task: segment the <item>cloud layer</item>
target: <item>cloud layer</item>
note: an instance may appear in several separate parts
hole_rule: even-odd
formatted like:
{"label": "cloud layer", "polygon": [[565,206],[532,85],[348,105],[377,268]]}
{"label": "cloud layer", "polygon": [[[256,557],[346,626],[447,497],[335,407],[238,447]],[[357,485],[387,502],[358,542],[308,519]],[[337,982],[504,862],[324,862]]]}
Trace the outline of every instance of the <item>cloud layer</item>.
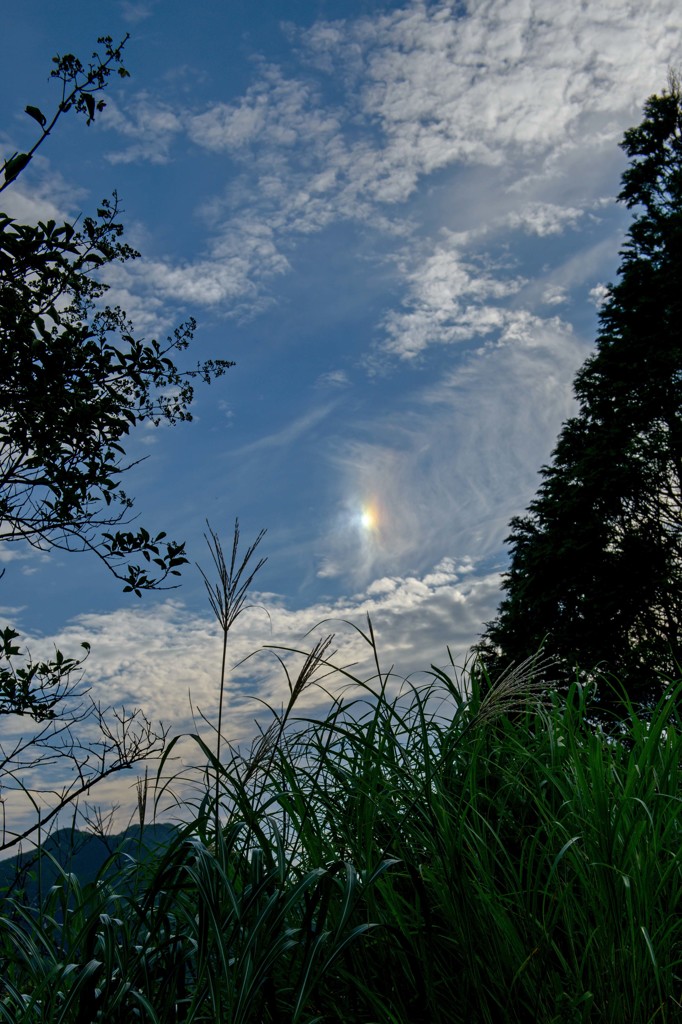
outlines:
{"label": "cloud layer", "polygon": [[[157,163],[175,159],[186,142],[232,162],[228,189],[209,204],[214,221],[213,238],[203,257],[193,263],[158,262],[145,268],[141,282],[171,298],[233,310],[254,302],[275,276],[289,270],[292,243],[344,219],[382,231],[411,231],[409,201],[432,175],[477,166],[491,174],[489,189],[462,220],[489,231],[493,222],[545,236],[577,222],[594,196],[576,194],[577,202],[565,203],[565,172],[575,160],[598,163],[615,145],[626,120],[634,117],[646,94],[663,84],[667,67],[680,54],[682,39],[676,0],[656,0],[644,10],[605,0],[598,5],[571,3],[559,10],[548,0],[531,5],[521,1],[493,0],[467,5],[413,3],[378,16],[315,23],[307,32],[288,28],[302,62],[298,75],[263,60],[252,85],[238,98],[210,103],[202,110],[174,107],[143,90],[125,113],[114,107],[105,122],[127,142],[110,151],[113,162],[147,160]],[[420,266],[403,266],[408,286],[442,256],[437,245]]]}
{"label": "cloud layer", "polygon": [[[496,573],[480,574],[470,562],[445,559],[423,576],[378,578],[364,593],[294,611],[278,596],[254,591],[251,604],[229,635],[224,735],[228,741],[246,750],[272,717],[266,706],[276,711],[286,704],[290,691],[280,659],[284,659],[293,678],[318,639],[334,634],[328,657],[331,664],[317,673],[323,688],[310,687],[296,706],[302,717],[326,712],[332,696],[358,696],[353,680],[376,682],[375,654],[367,639],[369,616],[375,635],[381,672],[390,673],[388,693],[397,693],[408,679],[417,686],[429,683],[432,665],[442,666],[456,678],[457,673],[450,664],[450,653],[460,667],[465,663],[469,645],[483,618],[491,613],[499,579]],[[69,657],[81,655],[80,643],[87,641],[93,648],[84,668],[83,685],[92,686],[92,696],[114,707],[141,708],[153,722],[162,721],[172,736],[199,733],[211,746],[216,740],[209,724],[217,721],[222,640],[215,621],[206,614],[198,614],[179,601],[170,599],[152,608],[80,615],[56,635],[24,638],[34,657],[49,656],[57,648]],[[92,796],[99,803],[115,803],[117,827],[123,827],[136,808],[134,781],[125,773],[111,779]],[[197,747],[189,740],[180,744],[167,772],[182,773],[197,784],[205,766]],[[14,830],[33,818],[32,807],[17,794],[7,791],[5,797]],[[60,786],[60,765],[23,779],[45,789]],[[24,730],[9,726],[2,739],[6,746]],[[178,798],[185,798],[192,788],[178,782],[172,788]],[[194,764],[196,774],[183,770]]]}

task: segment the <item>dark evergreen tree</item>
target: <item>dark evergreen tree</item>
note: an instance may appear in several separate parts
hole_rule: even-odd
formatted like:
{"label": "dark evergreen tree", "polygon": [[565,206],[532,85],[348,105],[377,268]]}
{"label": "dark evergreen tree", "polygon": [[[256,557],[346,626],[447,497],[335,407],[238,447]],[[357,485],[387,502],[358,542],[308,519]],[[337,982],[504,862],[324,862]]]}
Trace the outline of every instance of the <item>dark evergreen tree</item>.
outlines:
{"label": "dark evergreen tree", "polygon": [[[544,642],[545,652],[556,656],[559,673],[566,681],[578,671],[592,677],[596,671],[616,676],[633,701],[645,704],[658,696],[665,681],[682,673],[682,99],[679,80],[672,74],[666,91],[647,100],[641,125],[626,132],[621,146],[630,159],[618,199],[634,212],[619,268],[619,277],[602,309],[596,349],[577,374],[574,387],[580,411],[562,427],[550,465],[541,469],[542,483],[526,514],[511,521],[511,565],[504,582],[506,594],[495,620],[488,624],[478,652],[493,671],[535,653]],[[614,699],[602,685],[599,698],[605,702]]]}

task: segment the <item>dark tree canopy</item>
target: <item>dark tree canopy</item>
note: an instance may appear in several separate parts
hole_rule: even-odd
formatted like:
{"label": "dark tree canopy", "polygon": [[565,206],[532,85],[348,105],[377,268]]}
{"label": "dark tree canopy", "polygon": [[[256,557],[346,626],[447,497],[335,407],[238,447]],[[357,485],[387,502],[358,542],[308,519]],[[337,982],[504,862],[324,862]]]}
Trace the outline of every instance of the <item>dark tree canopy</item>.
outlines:
{"label": "dark tree canopy", "polygon": [[[541,469],[542,483],[526,514],[511,521],[511,565],[503,583],[506,593],[496,619],[488,626],[478,650],[491,669],[534,654],[544,642],[545,652],[556,656],[562,677],[603,672],[616,676],[632,700],[645,704],[658,696],[665,679],[681,675],[682,655],[682,101],[678,79],[671,75],[668,90],[647,100],[641,125],[626,132],[621,145],[630,160],[618,199],[634,212],[616,282],[602,308],[596,349],[577,374],[574,387],[580,410],[562,427],[550,466]],[[599,698],[606,702],[606,687],[602,687]]]}
{"label": "dark tree canopy", "polygon": [[[95,217],[78,218],[77,223],[20,224],[0,211],[0,542],[95,554],[123,585],[123,590],[137,594],[171,584],[185,561],[184,544],[131,522],[133,503],[120,484],[130,464],[124,447],[132,428],[146,421],[175,423],[190,419],[195,381],[209,382],[234,364],[214,359],[183,370],[173,360],[189,345],[195,325],[192,320],[178,327],[165,342],[138,338],[123,309],[107,305],[102,271],[109,265],[134,259],[139,255],[123,242],[118,196],[101,202]],[[52,660],[35,661],[22,653],[16,629],[0,628],[0,716],[24,715],[36,722],[37,733],[8,743],[0,736],[0,799],[4,790],[22,791],[35,806],[25,781],[39,766],[64,771],[67,781],[55,788],[52,809],[43,813],[42,825],[101,778],[132,765],[162,749],[166,731],[151,724],[140,711],[111,711],[92,700],[78,679],[83,661],[54,652]],[[110,37],[102,37],[87,66],[71,54],[54,57],[52,76],[61,86],[61,96],[51,116],[28,104],[26,114],[40,128],[32,148],[0,160],[0,193],[13,186],[30,166],[34,152],[45,143],[61,117],[73,111],[91,123],[106,104],[100,95],[112,73],[129,77],[121,59],[124,42],[115,47]],[[0,849],[9,848],[38,827],[38,823],[16,830],[10,822],[0,822]],[[79,740],[78,724],[96,733],[97,739]]]}
{"label": "dark tree canopy", "polygon": [[[175,354],[187,348],[196,324],[191,320],[177,328],[164,343],[137,338],[124,310],[104,304],[107,287],[101,279],[102,268],[140,255],[123,242],[118,197],[102,201],[95,217],[85,217],[80,225],[50,222],[22,226],[0,212],[0,542],[25,542],[42,549],[54,547],[95,552],[130,591],[137,593],[162,585],[185,561],[183,545],[139,527],[135,531],[116,529],[127,517],[133,503],[119,485],[126,468],[124,441],[132,428],[148,419],[154,422],[190,420],[194,380],[209,382],[234,364],[225,360],[210,361],[182,371],[174,363]],[[52,76],[62,83],[62,98],[50,120],[36,107],[28,105],[25,112],[40,126],[41,133],[29,153],[16,153],[2,165],[0,192],[15,182],[62,115],[72,109],[85,115],[89,125],[106,104],[96,97],[115,68],[124,78],[129,74],[120,61],[124,42],[115,48],[109,37],[102,37],[103,55],[95,52],[87,68],[71,54],[56,58]],[[142,564],[126,561],[141,554]]]}

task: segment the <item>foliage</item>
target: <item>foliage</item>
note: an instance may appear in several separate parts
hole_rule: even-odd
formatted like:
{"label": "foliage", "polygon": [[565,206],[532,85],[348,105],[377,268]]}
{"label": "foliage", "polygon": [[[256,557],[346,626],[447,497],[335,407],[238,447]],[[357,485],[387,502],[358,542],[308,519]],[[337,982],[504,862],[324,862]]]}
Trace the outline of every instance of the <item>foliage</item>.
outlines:
{"label": "foliage", "polygon": [[569,681],[577,664],[589,673],[597,666],[616,675],[625,691],[638,703],[656,702],[667,680],[676,678],[682,661],[682,288],[682,97],[678,81],[672,75],[668,91],[648,99],[641,125],[626,132],[622,146],[630,160],[618,199],[634,212],[616,283],[612,288],[600,314],[600,332],[595,351],[577,375],[574,387],[580,410],[561,430],[551,465],[542,469],[542,482],[527,514],[511,521],[511,563],[504,585],[507,593],[495,621],[489,624],[480,650],[494,673],[499,665],[529,656],[545,642],[545,651],[556,656],[562,678]]}
{"label": "foliage", "polygon": [[[340,668],[337,679],[353,684],[318,720],[299,715],[295,705],[321,675],[328,690],[333,663],[326,638],[290,677],[290,701],[247,753],[230,748],[220,762],[203,739],[195,738],[207,766],[191,822],[155,863],[129,861],[122,874],[85,885],[66,873],[37,910],[6,899],[0,924],[0,1020],[23,1022],[147,1021],[152,1022],[337,1022],[341,1024],[494,1024],[498,1022],[668,1024],[682,1020],[682,805],[680,801],[680,722],[674,698],[661,702],[647,724],[632,711],[632,732],[619,740],[590,726],[588,694],[575,684],[566,700],[540,695],[541,666],[532,664],[491,686],[475,666],[464,675],[435,670],[430,684],[419,689],[380,671],[366,682]],[[220,778],[220,826],[216,832],[215,774]],[[289,672],[290,652],[278,653]],[[366,637],[376,657],[371,625]]]}
{"label": "foliage", "polygon": [[96,112],[101,112],[106,105],[104,100],[96,97],[106,86],[107,80],[115,69],[120,78],[129,78],[129,73],[122,63],[122,51],[129,37],[127,34],[118,46],[114,46],[111,36],[98,37],[98,44],[103,47],[105,53],[93,52],[91,61],[86,68],[79,59],[72,54],[54,56],[50,77],[62,83],[61,99],[49,120],[40,109],[32,105],[27,105],[25,111],[40,127],[41,133],[28,152],[14,154],[4,162],[0,172],[5,177],[0,186],[0,193],[27,167],[36,151],[45,141],[62,115],[72,109],[86,116],[88,126],[94,121]]}
{"label": "foliage", "polygon": [[[105,305],[107,267],[139,256],[121,240],[120,207],[116,193],[101,203],[96,215],[75,223],[20,224],[0,212],[0,543],[30,545],[42,551],[53,549],[94,553],[123,585],[123,591],[137,594],[172,584],[186,560],[184,544],[143,526],[128,527],[134,501],[121,488],[121,478],[132,464],[126,460],[125,441],[138,424],[190,420],[195,380],[209,382],[234,364],[225,360],[211,360],[180,370],[173,359],[189,345],[195,325],[191,320],[177,328],[165,342],[139,340],[123,309]],[[37,765],[68,764],[68,782],[55,793],[60,806],[101,778],[160,750],[164,734],[138,713],[119,712],[107,720],[107,711],[78,688],[82,660],[55,653],[54,658],[37,661],[22,653],[16,630],[8,626],[0,635],[0,715],[28,716],[41,725],[33,738],[4,741],[0,748],[0,777],[4,786],[30,794],[25,779]],[[29,104],[25,111],[41,131],[29,151],[14,154],[2,163],[0,192],[15,185],[62,116],[73,110],[91,124],[106,104],[100,97],[111,74],[129,77],[121,56],[126,39],[116,46],[105,36],[87,66],[71,54],[55,57],[52,78],[61,84],[61,96],[51,117]],[[75,726],[95,725],[93,745],[75,736]],[[18,842],[18,832],[6,833],[4,821],[0,848]]]}
{"label": "foliage", "polygon": [[[124,311],[100,303],[108,288],[100,276],[104,267],[139,256],[121,238],[119,197],[102,201],[95,218],[85,217],[80,228],[72,224],[19,225],[2,213],[0,223],[0,541],[23,541],[42,549],[93,550],[132,593],[159,587],[186,561],[183,545],[143,529],[110,532],[129,511],[133,503],[120,488],[120,478],[127,468],[123,443],[133,427],[146,421],[174,423],[190,419],[194,379],[209,382],[233,364],[226,360],[207,361],[190,370],[178,370],[171,357],[188,347],[195,324],[191,320],[176,329],[166,342],[137,340]],[[15,154],[3,167],[5,179],[0,191],[15,181],[62,114],[73,107],[85,113],[90,124],[104,103],[93,98],[117,63],[119,73],[128,74],[120,62],[123,43],[114,49],[106,36],[104,56],[95,53],[88,72],[72,54],[58,59],[53,75],[62,81],[62,98],[50,123],[36,107],[26,109],[42,126],[42,134],[28,154]],[[132,555],[143,555],[144,565],[122,563]]]}

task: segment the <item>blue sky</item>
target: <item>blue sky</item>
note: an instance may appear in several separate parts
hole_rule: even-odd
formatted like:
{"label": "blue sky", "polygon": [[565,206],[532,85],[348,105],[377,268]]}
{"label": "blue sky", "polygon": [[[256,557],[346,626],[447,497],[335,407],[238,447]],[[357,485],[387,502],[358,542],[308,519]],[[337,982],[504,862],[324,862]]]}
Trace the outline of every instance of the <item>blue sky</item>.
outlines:
{"label": "blue sky", "polygon": [[[386,663],[404,676],[463,655],[497,607],[509,519],[527,506],[562,422],[572,411],[571,379],[593,344],[603,287],[615,277],[627,215],[614,202],[624,164],[618,141],[682,55],[679,1],[484,0],[466,3],[320,2],[271,3],[156,0],[58,5],[26,0],[3,19],[1,152],[25,148],[33,138],[26,102],[49,110],[57,95],[46,79],[54,52],[88,55],[98,35],[131,36],[125,52],[131,79],[111,84],[106,109],[93,128],[66,119],[9,196],[4,208],[19,219],[48,216],[71,220],[116,188],[122,198],[127,237],[143,257],[109,274],[110,298],[126,308],[142,336],[162,335],[191,314],[199,323],[193,355],[235,359],[228,376],[197,393],[192,425],[137,433],[129,452],[149,457],[127,480],[143,523],[187,540],[190,559],[209,565],[202,535],[206,517],[228,542],[237,515],[246,541],[267,527],[256,600],[262,607],[245,616],[232,644],[235,662],[265,643],[299,644],[315,623],[331,618],[343,658],[359,657],[353,632],[338,622],[372,616]],[[199,574],[188,566],[180,591],[130,600],[89,558],[1,550],[5,573],[0,596],[3,618],[26,631],[35,650],[56,643],[69,654],[82,639],[93,643],[88,678],[113,701],[141,704],[179,729],[188,726],[188,693],[209,712],[215,699],[215,635]],[[235,671],[230,686],[230,727],[235,737],[249,734],[254,692],[277,703],[285,681],[267,656]]]}

